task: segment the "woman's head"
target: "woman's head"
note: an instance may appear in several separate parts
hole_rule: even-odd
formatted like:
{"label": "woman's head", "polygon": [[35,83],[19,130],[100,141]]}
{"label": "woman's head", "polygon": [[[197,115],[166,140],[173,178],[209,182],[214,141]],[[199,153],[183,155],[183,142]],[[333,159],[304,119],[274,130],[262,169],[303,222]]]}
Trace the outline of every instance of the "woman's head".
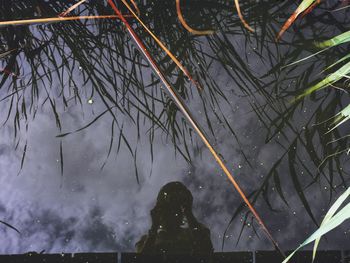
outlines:
{"label": "woman's head", "polygon": [[175,205],[180,205],[186,207],[191,207],[193,202],[193,197],[191,193],[186,187],[185,185],[180,182],[170,182],[165,185],[161,188],[157,198],[157,205],[166,206],[171,207]]}
{"label": "woman's head", "polygon": [[192,209],[193,197],[190,191],[180,182],[170,182],[163,186],[160,191],[158,195],[156,204],[155,209],[157,209],[159,213],[161,223],[167,227],[177,227],[181,225],[184,217],[184,213],[183,213],[185,209]]}

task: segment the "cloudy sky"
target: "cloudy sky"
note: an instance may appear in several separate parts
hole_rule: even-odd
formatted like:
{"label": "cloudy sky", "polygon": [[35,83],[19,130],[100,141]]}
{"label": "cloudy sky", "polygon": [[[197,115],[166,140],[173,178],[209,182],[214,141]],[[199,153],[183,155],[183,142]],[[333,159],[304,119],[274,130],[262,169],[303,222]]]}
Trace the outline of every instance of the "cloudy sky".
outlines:
{"label": "cloudy sky", "polygon": [[[16,150],[14,138],[14,128],[10,122],[0,128],[0,218],[20,229],[21,235],[0,224],[0,253],[20,253],[44,250],[48,253],[61,252],[134,251],[134,245],[151,225],[149,212],[154,205],[160,187],[170,181],[183,181],[194,194],[194,210],[198,219],[209,227],[215,250],[220,252],[224,232],[235,210],[241,202],[239,196],[220,170],[207,150],[201,146],[201,154],[193,154],[193,161],[189,165],[179,154],[175,155],[173,146],[164,133],[157,131],[154,143],[154,159],[151,163],[149,140],[146,135],[149,126],[141,127],[141,140],[137,141],[135,127],[127,117],[119,116],[124,125],[124,134],[127,134],[133,147],[137,146],[136,164],[140,181],[137,185],[135,173],[135,162],[126,145],[122,144],[120,151],[116,153],[115,147],[102,170],[108,151],[112,118],[107,115],[83,131],[62,138],[64,162],[64,172],[62,177],[60,170],[60,138],[55,137],[60,133],[57,128],[49,105],[39,108],[34,120],[30,121],[28,131],[20,130],[21,142]],[[223,68],[214,63],[208,73],[220,80],[223,91],[230,95],[231,108],[222,103],[222,110],[238,135],[240,147],[227,128],[215,127],[217,146],[242,188],[248,193],[258,187],[272,166],[284,151],[276,142],[265,143],[266,132],[251,108],[249,100],[229,92],[233,87]],[[274,192],[274,186],[269,185],[274,211],[262,200],[258,200],[256,208],[283,249],[292,249],[317,228],[307,214],[291,183],[287,163],[280,167],[283,188],[289,207]],[[256,234],[249,222],[238,244],[236,244],[245,214],[240,214],[233,223],[225,237],[225,251],[240,250],[273,249],[262,232],[256,225]],[[88,103],[89,97],[84,97],[83,107],[72,104],[67,108],[57,106],[63,122],[63,132],[73,131],[88,123],[104,110],[104,104],[95,96],[92,104]],[[307,189],[306,194],[316,218],[319,222],[329,206],[329,191],[323,178]],[[345,224],[320,244],[324,248],[344,248],[349,240],[349,225]],[[188,102],[199,121],[203,123],[204,118],[198,96]],[[243,38],[235,38],[234,43],[238,50],[246,51],[254,47],[243,48],[245,42]],[[250,64],[252,71],[258,71],[262,64],[252,55]],[[20,171],[24,142],[28,143],[23,169]],[[3,100],[0,105],[1,112],[5,112],[9,100]],[[252,165],[247,164],[240,150],[241,145]],[[342,192],[341,188],[330,200],[334,199]],[[301,175],[301,181],[308,180]],[[0,96],[6,95],[2,89]],[[1,115],[1,122],[6,117]],[[296,127],[301,123],[295,121]]]}

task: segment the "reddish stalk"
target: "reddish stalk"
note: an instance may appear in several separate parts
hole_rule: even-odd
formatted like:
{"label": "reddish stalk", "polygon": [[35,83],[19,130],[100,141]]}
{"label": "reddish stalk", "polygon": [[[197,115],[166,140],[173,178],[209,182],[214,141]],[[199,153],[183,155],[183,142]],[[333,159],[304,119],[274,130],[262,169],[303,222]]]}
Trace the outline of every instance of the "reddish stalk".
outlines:
{"label": "reddish stalk", "polygon": [[235,188],[254,216],[265,233],[276,249],[284,256],[285,256],[283,252],[279,247],[277,242],[275,241],[257,212],[246,196],[243,191],[230,172],[224,163],[221,159],[219,155],[211,144],[199,125],[195,120],[191,114],[189,110],[175,89],[169,83],[157,64],[154,60],[141,40],[128,22],[113,2],[112,0],[108,0],[108,2],[111,7],[123,23],[131,36],[135,42],[138,46],[140,50],[148,61],[155,72],[163,83],[167,91],[171,96],[173,100],[200,137],[224,172]]}

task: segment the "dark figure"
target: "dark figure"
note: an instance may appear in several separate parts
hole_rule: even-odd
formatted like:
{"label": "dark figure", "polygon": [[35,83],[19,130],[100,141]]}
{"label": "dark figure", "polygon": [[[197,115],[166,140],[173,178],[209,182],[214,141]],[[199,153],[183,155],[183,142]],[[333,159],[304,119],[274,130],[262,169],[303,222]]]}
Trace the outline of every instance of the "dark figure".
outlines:
{"label": "dark figure", "polygon": [[156,205],[151,211],[152,225],[148,235],[144,235],[139,242],[136,243],[136,248],[138,253],[153,254],[188,254],[192,255],[201,254],[211,254],[214,250],[211,242],[209,229],[197,221],[192,212],[193,197],[190,191],[180,182],[171,182],[162,187],[158,195]]}

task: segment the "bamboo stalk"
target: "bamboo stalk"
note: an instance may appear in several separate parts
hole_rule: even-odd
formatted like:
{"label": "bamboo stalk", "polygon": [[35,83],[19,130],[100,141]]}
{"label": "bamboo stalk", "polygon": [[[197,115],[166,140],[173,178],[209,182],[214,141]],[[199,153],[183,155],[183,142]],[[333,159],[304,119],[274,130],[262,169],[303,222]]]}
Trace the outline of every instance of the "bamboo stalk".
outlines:
{"label": "bamboo stalk", "polygon": [[128,31],[150,64],[153,69],[159,77],[163,83],[166,89],[171,96],[173,100],[200,137],[226,175],[240,195],[243,200],[246,204],[262,228],[269,239],[277,250],[285,257],[284,253],[279,247],[277,242],[273,238],[266,226],[257,212],[246,196],[241,188],[232,175],[211,144],[199,125],[195,120],[191,114],[189,110],[177,92],[170,84],[144,45],[141,40],[128,22],[113,2],[112,0],[108,0],[108,2],[111,7],[115,12],[125,26]]}

